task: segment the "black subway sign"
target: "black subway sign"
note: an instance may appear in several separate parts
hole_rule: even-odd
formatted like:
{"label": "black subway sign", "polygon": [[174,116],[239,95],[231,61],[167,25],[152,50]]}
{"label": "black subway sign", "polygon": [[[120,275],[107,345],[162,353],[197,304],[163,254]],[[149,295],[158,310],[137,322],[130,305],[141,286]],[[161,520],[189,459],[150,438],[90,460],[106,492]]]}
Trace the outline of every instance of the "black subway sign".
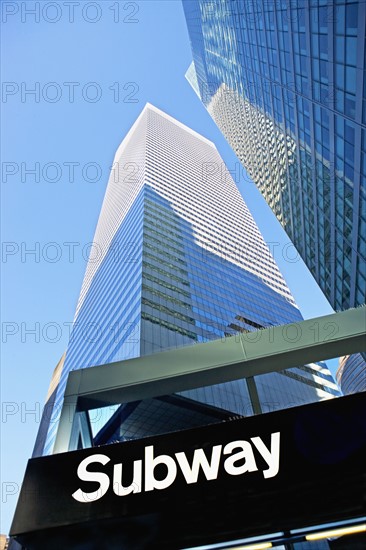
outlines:
{"label": "black subway sign", "polygon": [[[228,421],[200,428],[29,460],[11,532],[28,548],[73,548],[69,540],[82,540],[85,548],[91,548],[108,535],[109,548],[155,548],[172,550],[212,542],[287,530],[364,515],[366,488],[366,394],[363,393],[281,411]],[[148,542],[144,545],[138,537],[145,537]]]}
{"label": "black subway sign", "polygon": [[[271,445],[268,449],[260,437],[253,437],[250,441],[242,440],[234,440],[224,446],[215,444],[208,452],[208,456],[203,448],[194,450],[191,464],[184,451],[174,453],[174,457],[167,454],[155,455],[153,444],[144,448],[144,458],[133,462],[133,475],[132,482],[127,486],[123,484],[123,462],[119,462],[113,465],[113,476],[112,481],[102,469],[95,471],[88,470],[88,465],[95,464],[104,466],[112,460],[105,454],[93,454],[83,459],[77,468],[77,475],[80,480],[99,484],[99,489],[87,492],[80,488],[71,495],[78,502],[85,503],[98,500],[106,494],[112,485],[115,496],[127,496],[133,493],[140,493],[144,491],[162,490],[171,486],[175,482],[179,469],[187,484],[197,483],[200,471],[202,472],[202,479],[209,481],[218,479],[220,461],[226,473],[233,476],[243,475],[250,472],[258,471],[254,448],[266,463],[266,467],[262,469],[263,477],[268,478],[274,477],[279,472],[280,444],[280,432],[271,433]],[[157,478],[154,472],[159,465],[165,466],[165,476]]]}

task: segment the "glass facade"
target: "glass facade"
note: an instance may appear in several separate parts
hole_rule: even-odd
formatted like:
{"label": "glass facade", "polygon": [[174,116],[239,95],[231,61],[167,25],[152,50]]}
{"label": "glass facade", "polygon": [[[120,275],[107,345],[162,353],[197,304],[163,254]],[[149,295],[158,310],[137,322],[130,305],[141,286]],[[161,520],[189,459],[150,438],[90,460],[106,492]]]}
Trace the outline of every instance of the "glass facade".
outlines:
{"label": "glass facade", "polygon": [[343,392],[347,394],[354,393],[361,391],[366,391],[366,375],[365,362],[361,354],[355,354],[350,356],[345,356],[340,359],[339,367],[336,376],[338,382],[341,386]]}
{"label": "glass facade", "polygon": [[[95,248],[99,253],[89,260],[78,304],[73,328],[54,399],[53,412],[48,422],[44,448],[40,442],[35,453],[51,454],[68,373],[72,370],[114,362],[280,324],[293,323],[302,319],[296,304],[234,182],[213,144],[148,103],[117,151],[94,239]],[[95,444],[146,436],[223,420],[235,415],[253,415],[251,390],[244,379],[140,402],[130,403],[109,409],[107,425],[91,421]],[[261,408],[265,412],[332,397],[339,392],[325,364],[312,364],[276,373],[254,377]]]}
{"label": "glass facade", "polygon": [[257,1],[231,0],[182,0],[193,54],[193,62],[185,75],[230,144],[296,247],[334,309],[339,310],[364,304],[366,293],[366,105],[365,41],[366,7],[365,1],[349,0],[301,0]]}

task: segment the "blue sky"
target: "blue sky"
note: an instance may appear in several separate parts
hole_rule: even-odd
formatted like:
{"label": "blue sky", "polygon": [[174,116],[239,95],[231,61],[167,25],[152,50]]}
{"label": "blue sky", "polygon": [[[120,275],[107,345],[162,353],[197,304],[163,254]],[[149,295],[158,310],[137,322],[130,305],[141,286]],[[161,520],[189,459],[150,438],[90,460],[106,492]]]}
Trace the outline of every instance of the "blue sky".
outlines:
{"label": "blue sky", "polygon": [[[2,432],[2,532],[8,531],[27,460],[31,454],[46,393],[52,371],[65,349],[86,265],[88,245],[92,240],[115,150],[147,101],[214,141],[230,170],[238,169],[238,161],[183,76],[192,59],[181,2],[177,0],[131,2],[115,1],[88,2],[80,0],[73,13],[62,1],[44,11],[43,6],[56,3],[40,3],[40,15],[26,12],[38,2],[1,2],[3,10],[2,37],[3,94],[2,101],[2,269],[2,399],[3,403]],[[281,243],[274,248],[275,257],[305,318],[331,313],[331,308],[302,262],[285,260],[283,250],[290,241],[253,184],[242,172],[239,187],[267,243]],[[36,176],[26,171],[36,169]],[[37,95],[26,92],[35,89]]]}

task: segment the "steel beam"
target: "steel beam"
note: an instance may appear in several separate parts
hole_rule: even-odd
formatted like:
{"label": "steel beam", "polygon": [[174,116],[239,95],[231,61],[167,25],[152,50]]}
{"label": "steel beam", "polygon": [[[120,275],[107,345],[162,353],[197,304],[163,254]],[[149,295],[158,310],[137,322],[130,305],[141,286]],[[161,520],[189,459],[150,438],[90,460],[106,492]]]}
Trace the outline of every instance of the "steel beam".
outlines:
{"label": "steel beam", "polygon": [[[166,395],[186,390],[279,371],[313,362],[366,350],[366,307],[361,307],[309,320],[278,326],[195,345],[137,358],[70,372],[64,398],[64,408],[73,411],[87,410],[104,406]],[[54,452],[68,451],[71,432],[70,413],[65,410],[61,414]]]}

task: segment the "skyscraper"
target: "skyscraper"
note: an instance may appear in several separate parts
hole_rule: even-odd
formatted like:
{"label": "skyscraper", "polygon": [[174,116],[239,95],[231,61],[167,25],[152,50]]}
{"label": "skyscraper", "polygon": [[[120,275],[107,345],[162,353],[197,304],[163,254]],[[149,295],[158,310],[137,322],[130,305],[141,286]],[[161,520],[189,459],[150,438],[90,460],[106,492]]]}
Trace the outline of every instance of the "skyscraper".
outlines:
{"label": "skyscraper", "polygon": [[[295,323],[302,318],[290,292],[239,192],[213,143],[154,107],[147,104],[117,151],[95,234],[93,249],[87,267],[76,311],[74,326],[65,356],[56,368],[48,403],[35,448],[35,455],[52,453],[57,425],[57,417],[70,370],[110,363],[278,324]],[[188,391],[143,402],[130,403],[111,411],[107,429],[94,421],[92,437],[97,444],[139,437],[221,420],[233,414],[253,415],[251,394],[257,392],[263,412],[332,397],[339,392],[325,364],[312,364],[280,372],[256,377],[249,384],[244,380]]]}
{"label": "skyscraper", "polygon": [[[193,88],[204,104],[291,239],[334,309],[338,310],[364,304],[366,299],[366,128],[365,34],[366,6],[363,0],[328,2],[298,0],[287,2],[224,0],[182,0],[193,53],[193,61],[186,75]],[[364,363],[364,386],[366,390],[366,368]],[[343,366],[343,373],[347,371],[347,361]]]}
{"label": "skyscraper", "polygon": [[352,355],[348,355],[341,358],[339,363],[339,367],[336,374],[337,382],[342,387],[342,391],[346,394],[353,393],[366,390],[366,374],[365,363],[362,354],[354,354]]}

